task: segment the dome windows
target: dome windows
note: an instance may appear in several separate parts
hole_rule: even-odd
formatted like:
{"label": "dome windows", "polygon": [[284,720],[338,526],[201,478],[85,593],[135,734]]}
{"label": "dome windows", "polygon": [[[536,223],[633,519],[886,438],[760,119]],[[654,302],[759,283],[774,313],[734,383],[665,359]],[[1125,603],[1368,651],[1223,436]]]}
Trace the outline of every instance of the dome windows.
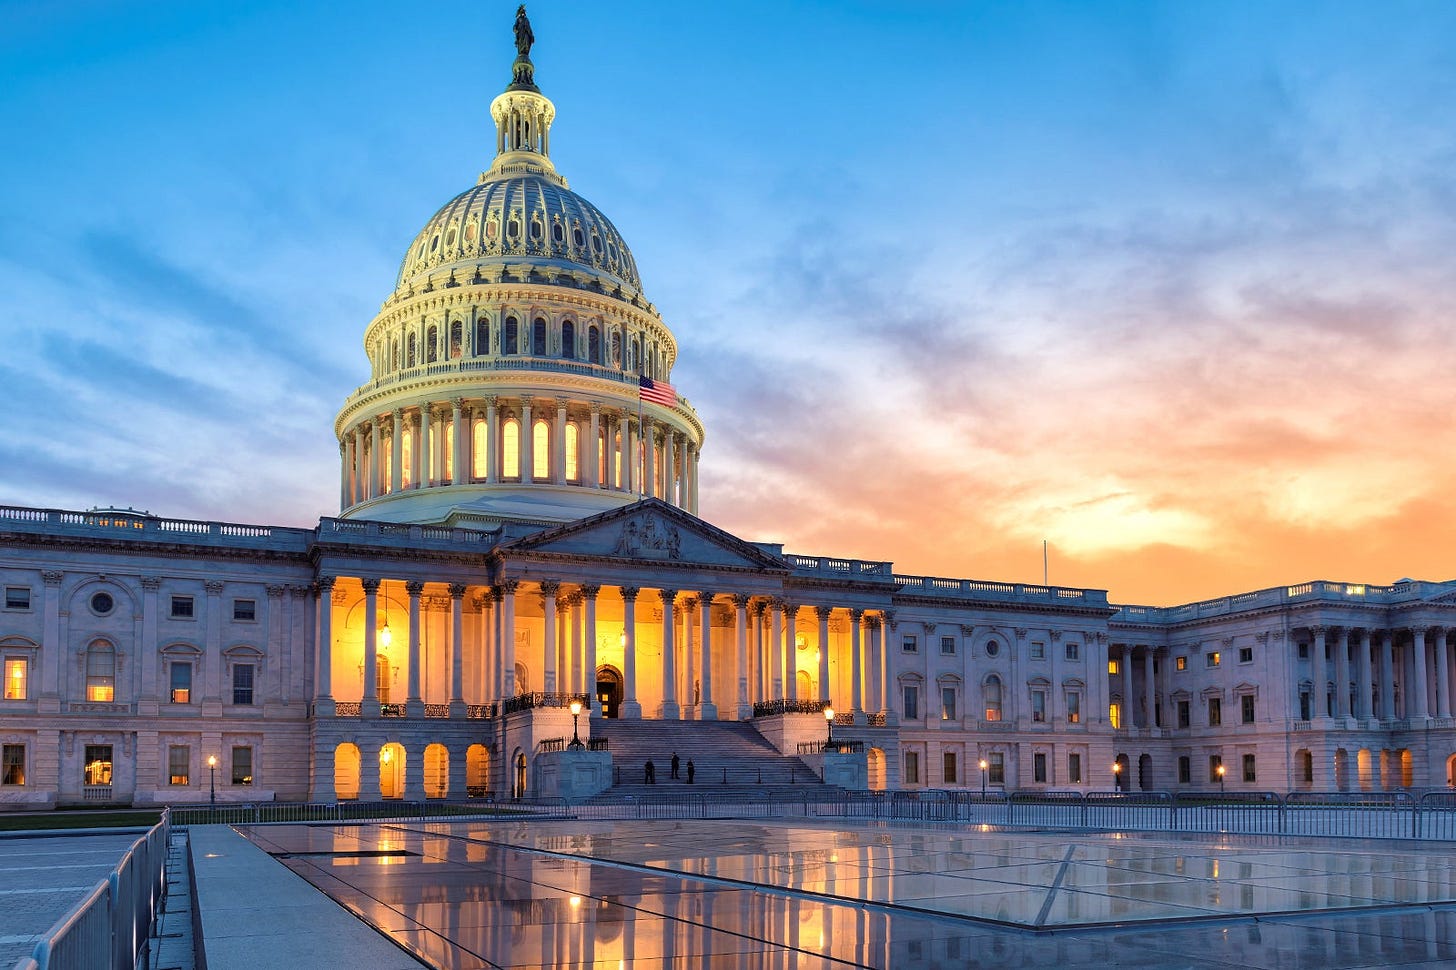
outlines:
{"label": "dome windows", "polygon": [[518,353],[519,325],[516,317],[508,316],[505,321],[502,337],[502,354],[509,355],[514,355]]}
{"label": "dome windows", "polygon": [[568,359],[576,359],[576,336],[574,323],[569,320],[563,322],[561,331],[562,357]]}
{"label": "dome windows", "polygon": [[544,318],[538,317],[533,321],[532,338],[532,355],[540,357],[547,357],[547,337],[546,322]]}
{"label": "dome windows", "polygon": [[464,241],[468,244],[475,242],[477,234],[477,225],[473,219],[465,227],[463,235]]}
{"label": "dome windows", "polygon": [[438,356],[438,328],[432,325],[427,329],[426,344],[426,363],[432,363],[436,361]]}
{"label": "dome windows", "polygon": [[437,251],[440,240],[439,234],[435,234],[432,238],[430,244],[430,252],[433,253]]}
{"label": "dome windows", "polygon": [[455,245],[456,235],[456,228],[452,225],[447,231],[445,239],[445,244],[447,248],[453,247]]}
{"label": "dome windows", "polygon": [[499,234],[499,218],[496,213],[492,213],[485,226],[485,237],[490,240],[495,240]]}
{"label": "dome windows", "polygon": [[579,224],[573,227],[573,239],[574,245],[578,248],[582,248],[585,244],[585,238]]}
{"label": "dome windows", "polygon": [[599,328],[594,325],[589,327],[588,334],[588,343],[587,350],[589,362],[600,365],[602,363],[601,354],[602,348]]}
{"label": "dome windows", "polygon": [[92,595],[89,602],[90,609],[96,616],[107,616],[114,610],[115,604],[112,594],[102,591]]}
{"label": "dome windows", "polygon": [[501,433],[502,461],[502,474],[507,480],[520,478],[520,422],[512,416],[503,423]]}
{"label": "dome windows", "polygon": [[559,222],[555,222],[552,227],[552,237],[555,242],[559,244],[563,242],[565,237],[564,227]]}
{"label": "dome windows", "polygon": [[417,338],[414,333],[410,333],[407,338],[406,367],[411,369],[417,366]]}

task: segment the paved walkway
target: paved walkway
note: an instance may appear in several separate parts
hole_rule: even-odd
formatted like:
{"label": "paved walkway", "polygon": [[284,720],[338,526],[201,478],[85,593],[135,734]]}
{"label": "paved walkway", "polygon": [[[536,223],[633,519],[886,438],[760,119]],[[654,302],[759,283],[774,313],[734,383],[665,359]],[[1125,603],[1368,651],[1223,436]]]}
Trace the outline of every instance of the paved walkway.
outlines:
{"label": "paved walkway", "polygon": [[335,970],[349,968],[373,970],[418,970],[422,965],[369,925],[359,920],[228,826],[191,826],[190,833],[196,893],[208,970],[255,970],[260,967],[286,967],[292,970]]}
{"label": "paved walkway", "polygon": [[0,838],[0,968],[9,968],[30,955],[40,937],[118,864],[124,853],[146,830],[141,829],[89,834],[44,835],[32,833],[7,834]]}

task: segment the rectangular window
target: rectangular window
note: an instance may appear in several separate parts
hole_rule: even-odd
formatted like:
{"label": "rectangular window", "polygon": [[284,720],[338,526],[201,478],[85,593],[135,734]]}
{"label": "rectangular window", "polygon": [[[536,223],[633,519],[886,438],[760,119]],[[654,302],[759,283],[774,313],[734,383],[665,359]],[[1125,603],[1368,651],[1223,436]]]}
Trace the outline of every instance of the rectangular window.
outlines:
{"label": "rectangular window", "polygon": [[1221,663],[1221,654],[1215,651],[1206,655],[1206,667],[1211,668],[1219,667]]}
{"label": "rectangular window", "polygon": [[1256,758],[1255,754],[1250,753],[1243,755],[1242,761],[1243,771],[1243,779],[1245,783],[1253,783],[1257,781],[1256,770]]}
{"label": "rectangular window", "polygon": [[1314,761],[1312,752],[1304,751],[1300,759],[1303,781],[1308,784],[1314,783]]}
{"label": "rectangular window", "polygon": [[254,664],[239,663],[233,666],[232,683],[234,705],[252,705],[254,701]]}
{"label": "rectangular window", "polygon": [[26,700],[28,692],[28,659],[11,657],[4,660],[4,700]]}
{"label": "rectangular window", "polygon": [[253,782],[253,748],[249,746],[234,746],[231,750],[231,783],[235,786],[251,786]]}
{"label": "rectangular window", "polygon": [[1070,690],[1065,693],[1066,715],[1068,724],[1075,724],[1080,723],[1080,693],[1074,690]]}
{"label": "rectangular window", "polygon": [[902,651],[908,653],[918,653],[918,641],[916,635],[904,635],[902,642]]}
{"label": "rectangular window", "polygon": [[1251,724],[1255,722],[1255,699],[1253,695],[1245,695],[1241,697],[1241,721],[1245,724]]}
{"label": "rectangular window", "polygon": [[958,783],[957,768],[957,755],[953,752],[943,752],[943,780],[946,785],[953,785]]}
{"label": "rectangular window", "polygon": [[1031,698],[1032,720],[1035,722],[1046,722],[1046,691],[1038,689],[1031,692]]}
{"label": "rectangular window", "polygon": [[940,649],[941,655],[946,656],[956,655],[956,642],[954,636],[941,636]]}
{"label": "rectangular window", "polygon": [[918,752],[908,750],[905,754],[905,772],[904,783],[909,784],[919,784],[919,765]]}
{"label": "rectangular window", "polygon": [[1217,783],[1221,781],[1223,777],[1223,768],[1221,755],[1211,755],[1209,758],[1209,781],[1213,783]]}
{"label": "rectangular window", "polygon": [[1108,664],[1108,671],[1109,675],[1115,675],[1119,673],[1120,665],[1120,661],[1112,659],[1109,659]]}
{"label": "rectangular window", "polygon": [[190,695],[192,683],[192,664],[188,662],[179,662],[174,661],[169,664],[170,702],[176,704],[185,704],[190,703]]}
{"label": "rectangular window", "polygon": [[991,784],[1005,785],[1005,773],[1004,754],[1000,752],[993,752],[988,755],[988,775]]}
{"label": "rectangular window", "polygon": [[1302,642],[1298,644],[1297,654],[1299,659],[1308,659],[1309,655],[1309,643]]}
{"label": "rectangular window", "polygon": [[942,720],[953,720],[957,718],[956,689],[952,687],[942,687]]}
{"label": "rectangular window", "polygon": [[1080,644],[1075,642],[1070,642],[1065,645],[1065,659],[1069,661],[1078,661],[1080,658]]}
{"label": "rectangular window", "polygon": [[1208,726],[1217,726],[1221,725],[1221,699],[1217,697],[1210,697],[1207,702],[1208,706]]}
{"label": "rectangular window", "polygon": [[170,745],[169,750],[169,784],[173,786],[186,786],[190,784],[189,768],[190,764],[190,748],[183,745]]}
{"label": "rectangular window", "polygon": [[192,596],[173,595],[170,600],[170,617],[175,618],[189,619],[194,617],[194,604]]}
{"label": "rectangular window", "polygon": [[1188,756],[1180,756],[1178,759],[1178,782],[1181,784],[1191,784],[1191,758]]}
{"label": "rectangular window", "polygon": [[1310,694],[1303,691],[1300,695],[1300,719],[1303,721],[1310,721],[1312,712],[1311,698]]}
{"label": "rectangular window", "polygon": [[1180,672],[1187,669],[1187,656],[1178,656],[1175,660],[1175,669]]}
{"label": "rectangular window", "polygon": [[84,751],[83,783],[87,786],[110,786],[112,782],[112,745],[86,745]]}
{"label": "rectangular window", "polygon": [[1034,641],[1030,645],[1030,658],[1034,660],[1040,660],[1045,658],[1045,643]]}
{"label": "rectangular window", "polygon": [[1033,755],[1033,772],[1034,782],[1041,784],[1047,784],[1047,757],[1045,753],[1036,751]]}
{"label": "rectangular window", "polygon": [[26,782],[25,748],[24,744],[4,744],[3,749],[3,776],[0,781],[4,786],[23,786]]}
{"label": "rectangular window", "polygon": [[1121,704],[1117,702],[1112,702],[1109,707],[1109,722],[1112,728],[1117,729],[1121,728]]}
{"label": "rectangular window", "polygon": [[1253,647],[1241,647],[1239,650],[1239,663],[1244,664],[1252,663],[1253,659]]}
{"label": "rectangular window", "polygon": [[1179,728],[1189,728],[1191,725],[1190,702],[1187,700],[1177,700],[1177,719]]}
{"label": "rectangular window", "polygon": [[30,610],[30,589],[26,587],[5,587],[5,610]]}
{"label": "rectangular window", "polygon": [[252,599],[237,599],[233,601],[233,617],[234,621],[256,621],[256,601]]}
{"label": "rectangular window", "polygon": [[1068,768],[1068,783],[1073,784],[1078,784],[1082,783],[1082,761],[1080,753],[1069,753],[1067,766]]}
{"label": "rectangular window", "polygon": [[902,690],[903,706],[902,710],[903,716],[906,720],[918,720],[918,686],[912,685],[905,685]]}

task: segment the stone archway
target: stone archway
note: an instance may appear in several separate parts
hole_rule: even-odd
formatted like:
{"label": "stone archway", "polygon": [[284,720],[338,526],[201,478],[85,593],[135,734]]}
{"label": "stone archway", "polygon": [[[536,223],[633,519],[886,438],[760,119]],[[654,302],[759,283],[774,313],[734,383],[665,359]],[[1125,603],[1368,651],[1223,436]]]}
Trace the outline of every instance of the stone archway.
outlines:
{"label": "stone archway", "polygon": [[525,798],[528,790],[528,763],[525,753],[518,751],[514,760],[513,769],[512,798],[517,799]]}
{"label": "stone archway", "polygon": [[490,790],[489,770],[490,766],[490,756],[488,748],[481,744],[471,744],[466,753],[466,797],[485,798]]}
{"label": "stone archway", "polygon": [[1446,759],[1446,783],[1448,787],[1456,787],[1456,754],[1453,754]]}
{"label": "stone archway", "polygon": [[1147,791],[1153,789],[1153,774],[1152,759],[1149,754],[1145,753],[1139,756],[1138,765],[1138,786],[1140,790]]}
{"label": "stone archway", "polygon": [[380,788],[378,796],[384,799],[402,799],[404,795],[406,760],[406,752],[402,745],[396,742],[389,742],[378,751]]}
{"label": "stone archway", "polygon": [[339,800],[355,800],[359,798],[361,758],[360,750],[355,744],[346,742],[337,746],[335,751],[334,788],[335,798]]}
{"label": "stone archway", "polygon": [[623,676],[616,668],[604,665],[598,668],[596,676],[595,694],[602,716],[608,718],[618,718],[623,695]]}
{"label": "stone archway", "polygon": [[[870,790],[883,791],[887,786],[885,753],[882,748],[872,747],[868,750],[867,773],[867,785]],[[1455,755],[1452,761],[1456,761]]]}
{"label": "stone archway", "polygon": [[449,776],[449,752],[445,745],[437,742],[430,744],[425,748],[423,766],[425,797],[430,798],[444,798],[448,796]]}
{"label": "stone archway", "polygon": [[1125,792],[1129,790],[1131,785],[1130,770],[1130,759],[1126,753],[1119,753],[1115,759],[1114,778],[1115,790]]}

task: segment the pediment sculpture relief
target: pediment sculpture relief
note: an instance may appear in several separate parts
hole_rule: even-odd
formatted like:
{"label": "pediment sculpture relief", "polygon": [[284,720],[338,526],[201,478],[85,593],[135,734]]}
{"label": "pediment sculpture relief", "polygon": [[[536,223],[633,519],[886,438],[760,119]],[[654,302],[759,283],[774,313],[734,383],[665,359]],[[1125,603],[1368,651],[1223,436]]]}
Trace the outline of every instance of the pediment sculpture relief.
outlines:
{"label": "pediment sculpture relief", "polygon": [[655,515],[630,516],[623,525],[621,533],[612,554],[640,559],[681,561],[681,539],[677,526],[662,523]]}

